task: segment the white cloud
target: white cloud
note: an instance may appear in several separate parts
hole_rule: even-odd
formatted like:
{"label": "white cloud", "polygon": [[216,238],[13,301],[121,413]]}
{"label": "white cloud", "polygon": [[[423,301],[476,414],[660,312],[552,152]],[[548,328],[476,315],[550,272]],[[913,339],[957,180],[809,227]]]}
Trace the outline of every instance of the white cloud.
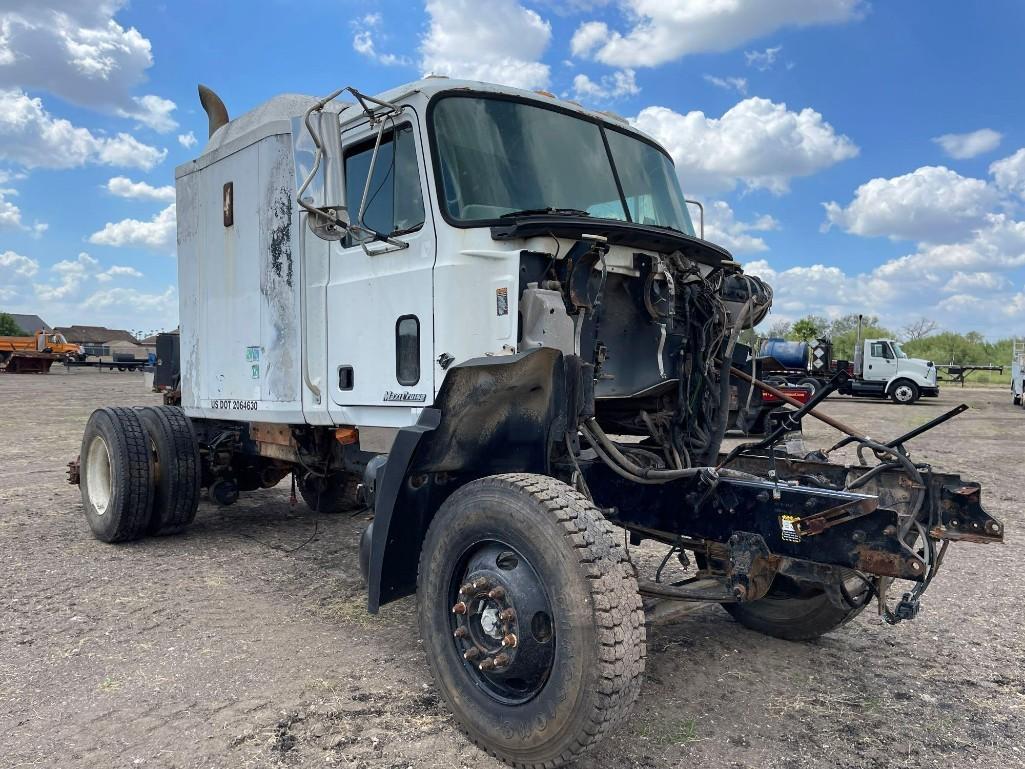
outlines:
{"label": "white cloud", "polygon": [[964,177],[946,167],[926,166],[899,177],[873,179],[857,188],[852,202],[844,208],[835,202],[826,203],[827,227],[835,225],[852,234],[924,241],[934,243],[947,243],[959,240],[984,223],[987,215],[998,199],[998,193],[983,180]]}
{"label": "white cloud", "polygon": [[[130,311],[144,314],[154,320],[161,317],[176,316],[178,305],[177,295],[174,287],[169,287],[162,293],[147,293],[136,289],[120,287],[96,291],[82,302],[82,308],[93,310],[115,309],[126,313]],[[171,324],[165,322],[163,327],[171,327]]]}
{"label": "white cloud", "polygon": [[170,185],[155,187],[145,182],[135,182],[126,177],[119,176],[109,179],[106,188],[111,194],[125,198],[155,200],[165,202],[173,202],[175,198],[175,188]]}
{"label": "white cloud", "polygon": [[571,52],[574,56],[581,57],[589,56],[595,48],[605,41],[609,35],[608,26],[602,22],[591,21],[581,24],[574,33],[571,39]]}
{"label": "white cloud", "polygon": [[[19,206],[7,198],[17,196],[18,192],[12,188],[0,188],[0,229],[21,230],[29,233],[36,238],[42,235],[48,228],[48,224],[36,221],[30,226],[23,223],[21,210]],[[11,178],[10,174],[0,172],[0,184]]]}
{"label": "white cloud", "polygon": [[8,279],[21,278],[32,278],[37,274],[39,267],[39,263],[35,260],[8,250],[0,254],[0,274],[3,274],[5,279],[0,282],[6,283]]}
{"label": "white cloud", "polygon": [[96,136],[87,129],[74,126],[69,120],[52,117],[44,108],[41,99],[30,97],[20,90],[0,90],[0,158],[31,168],[74,168],[88,163],[133,167],[149,170],[164,159],[166,151],[142,143],[127,133],[120,133],[115,137]]}
{"label": "white cloud", "polygon": [[682,114],[665,107],[655,106],[644,109],[630,122],[661,142],[673,156],[684,188],[687,192],[712,193],[731,189],[741,182],[749,188],[765,188],[777,194],[787,191],[792,178],[810,175],[857,155],[858,147],[846,136],[837,133],[821,114],[809,108],[796,112],[790,111],[786,105],[761,98],[750,98],[740,102],[718,118],[712,118],[699,111]]}
{"label": "white cloud", "polygon": [[743,95],[747,95],[748,86],[748,82],[746,78],[738,77],[721,77],[705,74],[703,77],[705,81],[725,90],[734,90]]}
{"label": "white cloud", "polygon": [[989,128],[984,128],[972,132],[959,134],[946,134],[933,138],[933,142],[939,145],[948,156],[955,159],[969,159],[996,149],[1002,140],[1002,134]]}
{"label": "white cloud", "polygon": [[145,71],[152,65],[151,43],[134,28],[125,28],[113,18],[124,4],[123,0],[100,0],[94,3],[75,0],[6,0],[0,13],[0,87],[45,90],[69,102],[84,106],[111,110],[138,108],[129,95],[131,90],[145,80]]}
{"label": "white cloud", "polygon": [[993,292],[1007,289],[1013,284],[1005,276],[990,272],[974,272],[970,273],[955,271],[943,288],[944,292],[977,294],[985,292]]}
{"label": "white cloud", "polygon": [[62,260],[53,265],[50,269],[59,278],[57,283],[42,284],[38,283],[34,285],[36,297],[44,302],[67,300],[78,294],[87,278],[95,276],[98,271],[99,262],[85,252],[81,252],[75,260]]}
{"label": "white cloud", "polygon": [[586,32],[582,31],[586,25],[579,27],[570,46],[576,55],[588,55],[610,66],[625,67],[656,66],[689,54],[728,51],[751,40],[770,34],[782,28],[841,23],[860,18],[866,5],[860,0],[674,0],[620,0],[624,14],[634,25],[625,34],[596,27],[592,21]]}
{"label": "white cloud", "polygon": [[873,269],[849,273],[837,266],[815,265],[775,270],[765,261],[752,262],[745,266],[746,271],[764,277],[774,288],[773,319],[793,320],[810,313],[834,317],[853,311],[879,315],[887,326],[898,328],[919,317],[930,317],[957,329],[976,329],[992,337],[1008,337],[1008,323],[1025,324],[1025,291],[1014,292],[1014,286],[1021,280],[1025,266],[1025,222],[1016,221],[1003,213],[990,213],[976,230],[960,242],[943,244],[920,243],[913,252],[887,261]]}
{"label": "white cloud", "polygon": [[640,90],[636,83],[634,70],[626,69],[602,76],[596,82],[584,74],[578,74],[574,77],[573,84],[574,97],[579,100],[606,101],[638,94]]}
{"label": "white cloud", "polygon": [[144,275],[135,268],[128,266],[115,265],[104,271],[95,275],[97,281],[105,283],[110,281],[117,277],[125,277],[140,278]]}
{"label": "white cloud", "polygon": [[9,250],[0,253],[0,300],[7,305],[6,310],[15,310],[18,308],[9,306],[22,297],[29,288],[31,279],[36,275],[39,269],[39,263],[33,259]]}
{"label": "white cloud", "polygon": [[90,235],[89,243],[119,247],[130,246],[149,248],[155,250],[163,250],[172,248],[175,242],[175,230],[176,226],[175,205],[171,204],[148,221],[143,221],[129,218],[113,223],[107,222],[103,229]]}
{"label": "white cloud", "polygon": [[161,133],[169,133],[178,127],[178,123],[171,117],[171,112],[177,108],[173,101],[154,95],[146,95],[141,97],[133,97],[132,101],[134,106],[126,109],[122,108],[117,110],[117,114],[123,117],[135,119],[139,123]]}
{"label": "white cloud", "polygon": [[1008,193],[1013,193],[1025,198],[1025,148],[1021,148],[1015,153],[992,164],[989,169],[997,186],[1002,190]]}
{"label": "white cloud", "polygon": [[763,238],[751,233],[766,232],[779,229],[779,222],[771,216],[763,215],[750,222],[743,222],[736,219],[734,211],[725,201],[713,201],[705,204],[705,239],[722,246],[734,254],[756,253],[766,251],[768,247]]}
{"label": "white cloud", "polygon": [[6,196],[17,194],[14,190],[8,189],[0,189],[0,229],[20,229],[23,227],[21,219],[21,212],[19,207],[11,201],[6,199]]}
{"label": "white cloud", "polygon": [[191,148],[197,143],[197,139],[193,131],[190,131],[185,134],[179,134],[177,137],[179,144],[187,149]]}
{"label": "white cloud", "polygon": [[468,0],[427,0],[426,10],[430,18],[429,28],[420,43],[421,65],[424,73],[491,82],[527,89],[545,88],[548,84],[550,75],[549,67],[540,60],[551,39],[551,26],[534,11],[526,9],[514,0],[495,0],[486,4]]}
{"label": "white cloud", "polygon": [[350,24],[354,31],[352,44],[355,51],[372,60],[387,66],[407,66],[412,63],[407,57],[389,53],[381,53],[377,47],[377,39],[380,35],[382,17],[381,13],[368,13]]}
{"label": "white cloud", "polygon": [[770,47],[760,51],[746,51],[744,55],[747,65],[755,68],[761,71],[767,71],[773,67],[782,49],[782,45]]}

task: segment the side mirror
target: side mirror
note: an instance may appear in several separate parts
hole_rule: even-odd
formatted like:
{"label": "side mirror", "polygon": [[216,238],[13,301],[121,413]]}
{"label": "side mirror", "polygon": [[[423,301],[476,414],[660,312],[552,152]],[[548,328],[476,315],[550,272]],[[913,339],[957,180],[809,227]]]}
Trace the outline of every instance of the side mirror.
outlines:
{"label": "side mirror", "polygon": [[338,241],[345,237],[351,224],[348,212],[344,207],[326,207],[318,209],[316,213],[310,212],[308,219],[308,224],[312,232],[318,237],[326,241]]}

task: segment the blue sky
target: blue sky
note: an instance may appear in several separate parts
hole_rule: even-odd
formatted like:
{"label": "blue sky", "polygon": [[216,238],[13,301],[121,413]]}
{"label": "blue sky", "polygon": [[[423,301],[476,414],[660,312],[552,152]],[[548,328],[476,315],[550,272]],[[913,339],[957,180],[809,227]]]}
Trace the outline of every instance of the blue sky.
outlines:
{"label": "blue sky", "polygon": [[207,125],[194,91],[199,81],[216,89],[234,116],[279,92],[322,94],[349,83],[372,93],[432,73],[539,88],[623,115],[664,143],[674,156],[684,189],[708,205],[707,233],[777,287],[773,319],[850,312],[876,313],[894,329],[925,316],[952,330],[979,330],[992,338],[1025,334],[1025,132],[1022,101],[1025,4],[1011,0],[969,4],[948,1],[764,0],[428,0],[425,4],[358,1],[171,3],[59,0],[0,0],[0,309],[39,313],[52,324],[97,323],[146,331],[176,325],[173,168],[199,153]]}

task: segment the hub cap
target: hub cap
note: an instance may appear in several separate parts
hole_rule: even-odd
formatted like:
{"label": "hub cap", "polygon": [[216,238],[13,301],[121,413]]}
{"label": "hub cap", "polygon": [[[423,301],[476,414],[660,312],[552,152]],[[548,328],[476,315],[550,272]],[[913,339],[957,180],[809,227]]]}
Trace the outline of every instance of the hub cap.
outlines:
{"label": "hub cap", "polygon": [[103,515],[106,511],[111,499],[111,465],[109,451],[103,438],[97,435],[90,443],[86,457],[86,482],[89,501],[97,514]]}
{"label": "hub cap", "polygon": [[904,402],[909,401],[913,395],[910,387],[906,385],[901,385],[896,388],[895,393],[896,396],[899,401]]}
{"label": "hub cap", "polygon": [[456,652],[462,660],[468,675],[476,685],[494,699],[505,704],[518,704],[527,701],[539,692],[549,677],[555,658],[554,622],[551,606],[543,584],[531,564],[518,552],[503,542],[491,540],[475,544],[463,555],[454,571],[450,589],[451,606],[450,625]]}

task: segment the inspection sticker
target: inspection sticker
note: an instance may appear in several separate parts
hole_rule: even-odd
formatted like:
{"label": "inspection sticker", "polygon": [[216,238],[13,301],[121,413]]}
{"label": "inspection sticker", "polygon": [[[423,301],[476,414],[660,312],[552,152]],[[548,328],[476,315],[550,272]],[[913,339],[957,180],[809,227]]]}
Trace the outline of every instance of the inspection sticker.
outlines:
{"label": "inspection sticker", "polygon": [[508,292],[508,288],[503,286],[496,289],[496,302],[497,316],[504,316],[509,314]]}
{"label": "inspection sticker", "polygon": [[780,518],[782,539],[786,542],[795,543],[799,543],[801,539],[800,533],[796,525],[800,520],[799,516],[783,515]]}

